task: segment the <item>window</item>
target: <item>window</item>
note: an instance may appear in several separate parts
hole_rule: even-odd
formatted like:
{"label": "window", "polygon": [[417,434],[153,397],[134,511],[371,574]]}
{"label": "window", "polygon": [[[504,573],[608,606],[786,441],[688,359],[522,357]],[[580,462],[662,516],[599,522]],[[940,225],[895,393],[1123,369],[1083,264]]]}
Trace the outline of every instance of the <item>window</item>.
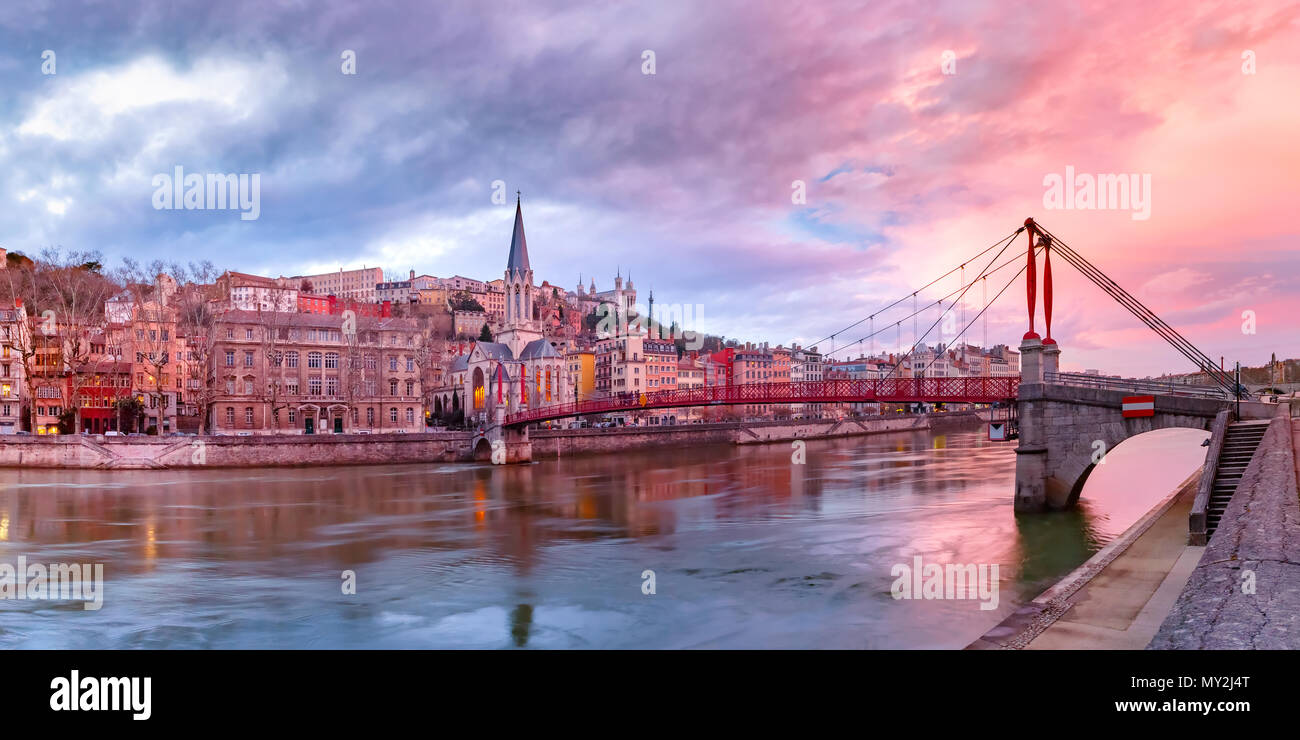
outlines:
{"label": "window", "polygon": [[296,410],[292,408],[288,408],[288,420],[290,424],[296,423]]}
{"label": "window", "polygon": [[406,360],[406,368],[407,372],[414,372],[414,359],[409,356]]}
{"label": "window", "polygon": [[252,426],[253,422],[253,407],[245,407],[245,422],[247,426]]}
{"label": "window", "polygon": [[411,407],[407,407],[405,415],[406,417],[406,422],[409,424],[413,423],[415,418],[414,415],[414,409]]}
{"label": "window", "polygon": [[254,382],[250,379],[246,379],[244,382],[244,395],[253,395],[254,391]]}
{"label": "window", "polygon": [[398,381],[395,379],[390,379],[389,384],[389,395],[397,396],[397,385]]}
{"label": "window", "polygon": [[299,353],[296,351],[290,351],[286,353],[286,363],[288,368],[297,368],[299,361]]}
{"label": "window", "polygon": [[397,362],[397,357],[392,355],[389,359],[389,365],[390,371],[395,371],[398,369]]}
{"label": "window", "polygon": [[297,379],[290,379],[286,381],[286,390],[289,395],[298,395],[299,389],[299,383]]}
{"label": "window", "polygon": [[254,337],[254,333],[252,328],[247,328],[245,332],[245,336],[246,340],[252,340]]}
{"label": "window", "polygon": [[250,368],[254,366],[254,352],[245,350],[244,355],[244,366]]}
{"label": "window", "polygon": [[390,421],[394,423],[398,422],[398,411],[396,407],[390,407]]}
{"label": "window", "polygon": [[410,396],[414,395],[414,382],[411,380],[406,380],[405,383],[406,396]]}
{"label": "window", "polygon": [[309,395],[321,395],[322,385],[322,380],[320,376],[313,376],[309,378]]}
{"label": "window", "polygon": [[225,353],[225,366],[230,367],[234,367],[234,352],[231,350],[227,350]]}
{"label": "window", "polygon": [[338,391],[338,378],[333,376],[326,378],[326,394],[332,396],[337,395]]}
{"label": "window", "polygon": [[325,354],[324,359],[325,363],[324,366],[327,369],[337,369],[339,356],[336,352],[330,352]]}
{"label": "window", "polygon": [[322,363],[322,354],[319,352],[308,352],[308,368],[320,368]]}
{"label": "window", "polygon": [[227,407],[225,410],[225,419],[227,427],[234,427],[234,414],[235,412],[233,407]]}
{"label": "window", "polygon": [[366,413],[367,421],[367,426],[373,427],[375,418],[375,411],[373,407],[367,409],[367,415]]}

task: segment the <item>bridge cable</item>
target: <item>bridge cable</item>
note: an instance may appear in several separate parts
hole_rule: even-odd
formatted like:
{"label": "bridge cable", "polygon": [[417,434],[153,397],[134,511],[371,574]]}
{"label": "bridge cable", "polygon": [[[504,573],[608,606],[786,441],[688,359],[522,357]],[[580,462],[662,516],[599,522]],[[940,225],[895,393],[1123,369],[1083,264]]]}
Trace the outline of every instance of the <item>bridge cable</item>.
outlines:
{"label": "bridge cable", "polygon": [[[958,270],[960,266],[952,269],[935,279],[884,307],[878,310],[869,316],[859,320],[810,345],[815,346],[859,325],[867,320],[888,310],[901,303],[909,297],[923,291]],[[1023,232],[1025,227],[1022,226],[1010,235],[999,240],[962,263],[963,265],[976,259]]]}
{"label": "bridge cable", "polygon": [[1046,229],[1036,224],[1036,230],[1040,231],[1058,248],[1058,252],[1064,259],[1161,337],[1229,393],[1236,396],[1235,381],[1223,371],[1215,367],[1213,360],[1137,299],[1075,250]]}
{"label": "bridge cable", "polygon": [[[901,322],[913,317],[916,313],[923,312],[962,292],[959,288],[922,307],[916,312],[900,318],[897,322],[901,329]],[[993,274],[1022,259],[1020,256],[1015,256],[988,271],[975,279],[975,281]],[[864,335],[861,339],[871,338],[886,331],[888,326],[878,331],[873,329],[868,335]],[[828,357],[845,348],[841,347],[837,349],[833,349],[823,355]],[[973,286],[976,282],[973,280],[967,287]],[[873,321],[872,325],[874,328],[874,316],[869,318]],[[901,339],[900,341],[900,352],[901,350]]]}
{"label": "bridge cable", "polygon": [[[997,261],[1010,245],[1012,241],[1007,241],[1000,251],[987,263],[977,276],[979,278],[988,272],[990,266]],[[905,355],[901,356],[898,361],[891,370],[887,377],[891,377],[901,366],[902,362],[912,355],[921,341],[917,340]],[[953,307],[951,305],[945,309],[931,326],[927,330],[921,339],[928,335],[942,320],[944,315]],[[964,297],[965,293],[974,283],[972,283],[964,287],[958,300]],[[1014,238],[1015,234],[1011,236]]]}
{"label": "bridge cable", "polygon": [[[1027,264],[1023,264],[1021,268],[994,296],[992,302],[987,302],[980,312],[973,317],[954,338],[954,341],[962,336],[974,324],[1003,293],[1014,282],[1027,270]],[[938,358],[938,354],[922,369],[922,373],[926,372]]]}

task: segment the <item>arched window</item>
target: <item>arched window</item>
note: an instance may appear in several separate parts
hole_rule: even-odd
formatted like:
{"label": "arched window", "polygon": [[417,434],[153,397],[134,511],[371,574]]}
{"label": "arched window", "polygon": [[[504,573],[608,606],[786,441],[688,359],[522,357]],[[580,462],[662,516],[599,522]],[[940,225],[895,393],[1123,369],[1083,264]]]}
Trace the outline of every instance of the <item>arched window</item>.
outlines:
{"label": "arched window", "polygon": [[552,399],[552,378],[551,369],[547,368],[545,376],[546,376],[545,383],[545,400],[549,403]]}

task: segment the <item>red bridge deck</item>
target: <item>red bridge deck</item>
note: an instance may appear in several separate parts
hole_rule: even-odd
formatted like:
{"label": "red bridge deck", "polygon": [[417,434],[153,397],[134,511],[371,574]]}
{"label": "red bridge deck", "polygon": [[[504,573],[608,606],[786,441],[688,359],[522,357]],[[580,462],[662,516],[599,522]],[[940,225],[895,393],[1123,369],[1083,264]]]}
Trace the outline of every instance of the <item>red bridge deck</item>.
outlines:
{"label": "red bridge deck", "polygon": [[511,426],[582,415],[644,409],[717,405],[762,404],[913,402],[990,403],[1015,399],[1021,379],[1016,376],[999,377],[854,379],[751,384],[689,388],[650,392],[643,394],[631,393],[588,401],[544,406],[507,415],[504,424]]}

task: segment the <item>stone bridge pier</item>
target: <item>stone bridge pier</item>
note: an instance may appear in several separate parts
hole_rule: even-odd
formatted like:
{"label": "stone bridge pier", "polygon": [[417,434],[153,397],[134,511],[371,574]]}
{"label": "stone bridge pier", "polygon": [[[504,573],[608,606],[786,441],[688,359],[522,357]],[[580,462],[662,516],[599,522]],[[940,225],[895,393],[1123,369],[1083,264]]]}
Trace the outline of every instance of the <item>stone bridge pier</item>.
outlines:
{"label": "stone bridge pier", "polygon": [[1036,512],[1067,509],[1075,504],[1092,469],[1105,454],[1126,439],[1149,431],[1173,427],[1210,429],[1215,416],[1227,404],[1220,400],[1180,396],[1155,396],[1155,414],[1149,417],[1123,418],[1122,398],[1136,393],[1129,391],[1078,387],[1043,383],[1044,349],[1035,338],[1022,344],[1022,380],[1017,399],[1019,444],[1016,450],[1015,512]]}
{"label": "stone bridge pier", "polygon": [[495,411],[494,417],[483,430],[482,435],[474,442],[474,460],[489,462],[496,464],[523,463],[532,461],[532,447],[526,426],[518,426],[508,427],[504,425],[505,408],[499,407]]}

